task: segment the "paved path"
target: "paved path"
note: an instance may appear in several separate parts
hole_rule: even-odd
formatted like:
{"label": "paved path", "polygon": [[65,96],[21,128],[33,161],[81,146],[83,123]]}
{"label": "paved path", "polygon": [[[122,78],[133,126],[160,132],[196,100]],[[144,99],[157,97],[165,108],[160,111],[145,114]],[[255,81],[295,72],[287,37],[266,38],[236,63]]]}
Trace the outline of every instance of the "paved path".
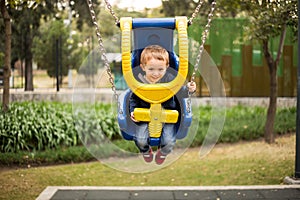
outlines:
{"label": "paved path", "polygon": [[262,200],[266,199],[271,200],[300,200],[300,185],[273,185],[271,186],[231,186],[195,187],[191,186],[179,187],[47,187],[36,200],[112,200],[245,200]]}

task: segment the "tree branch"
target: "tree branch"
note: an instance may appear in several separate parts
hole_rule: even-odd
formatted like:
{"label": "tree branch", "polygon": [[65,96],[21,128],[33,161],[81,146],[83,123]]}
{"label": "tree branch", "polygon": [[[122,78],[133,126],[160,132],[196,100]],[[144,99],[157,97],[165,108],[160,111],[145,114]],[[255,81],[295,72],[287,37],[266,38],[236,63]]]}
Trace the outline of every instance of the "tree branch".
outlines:
{"label": "tree branch", "polygon": [[263,45],[263,52],[265,56],[266,60],[268,64],[268,67],[271,73],[274,70],[273,67],[274,60],[270,52],[270,50],[268,44],[268,40],[266,39],[262,41]]}
{"label": "tree branch", "polygon": [[280,39],[279,43],[278,50],[275,62],[277,63],[275,64],[278,64],[281,57],[281,55],[283,51],[284,42],[286,35],[286,24],[284,24],[282,30],[280,37]]}

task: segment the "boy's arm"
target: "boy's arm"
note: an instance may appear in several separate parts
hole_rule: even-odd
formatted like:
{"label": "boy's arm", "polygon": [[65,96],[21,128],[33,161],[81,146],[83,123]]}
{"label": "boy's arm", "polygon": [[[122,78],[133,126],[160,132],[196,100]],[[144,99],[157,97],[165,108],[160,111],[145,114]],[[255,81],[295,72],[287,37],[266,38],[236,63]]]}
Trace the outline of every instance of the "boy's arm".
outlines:
{"label": "boy's arm", "polygon": [[194,82],[188,82],[187,85],[188,90],[190,93],[194,93],[196,90],[196,83]]}
{"label": "boy's arm", "polygon": [[138,97],[133,93],[131,93],[129,101],[129,109],[130,117],[134,122],[138,122],[136,119],[135,121],[134,114],[133,112],[136,107],[140,107],[138,105],[139,100],[138,102]]}
{"label": "boy's arm", "polygon": [[181,98],[187,98],[189,95],[189,93],[194,93],[196,90],[196,83],[194,82],[188,82],[187,84],[182,87],[176,95],[177,96]]}
{"label": "boy's arm", "polygon": [[139,106],[138,102],[139,102],[137,98],[139,98],[133,93],[131,93],[129,100],[129,111],[130,113],[133,112],[136,107],[139,107],[138,104]]}

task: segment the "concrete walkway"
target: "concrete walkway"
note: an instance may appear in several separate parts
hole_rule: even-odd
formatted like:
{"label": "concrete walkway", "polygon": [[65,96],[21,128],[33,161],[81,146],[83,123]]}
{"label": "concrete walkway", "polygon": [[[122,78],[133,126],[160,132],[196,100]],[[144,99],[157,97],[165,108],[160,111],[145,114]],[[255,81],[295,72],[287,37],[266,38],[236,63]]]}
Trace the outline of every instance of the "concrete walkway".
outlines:
{"label": "concrete walkway", "polygon": [[[69,102],[73,102],[74,98],[77,102],[81,101],[85,102],[92,99],[93,102],[111,103],[114,98],[111,88],[82,88],[84,89],[78,88],[71,89],[65,88],[61,88],[59,92],[56,91],[56,88],[35,88],[34,91],[24,91],[24,89],[10,89],[10,102],[17,101],[48,101]],[[194,105],[200,105],[204,106],[208,105],[212,105],[214,99],[214,105],[230,107],[238,105],[251,106],[260,106],[265,107],[269,105],[269,97],[227,97],[223,99],[221,104],[216,104],[218,99],[219,98],[204,97],[196,98],[196,97],[191,100]],[[296,107],[296,97],[277,97],[277,107]],[[0,98],[2,98],[3,91],[0,87]],[[122,93],[122,90],[118,90],[117,93]],[[90,94],[90,99],[85,97]]]}
{"label": "concrete walkway", "polygon": [[300,185],[270,185],[266,186],[209,186],[199,187],[195,186],[173,187],[57,187],[49,186],[41,193],[37,200],[111,200],[241,200],[261,200],[265,199],[272,200],[300,200]]}

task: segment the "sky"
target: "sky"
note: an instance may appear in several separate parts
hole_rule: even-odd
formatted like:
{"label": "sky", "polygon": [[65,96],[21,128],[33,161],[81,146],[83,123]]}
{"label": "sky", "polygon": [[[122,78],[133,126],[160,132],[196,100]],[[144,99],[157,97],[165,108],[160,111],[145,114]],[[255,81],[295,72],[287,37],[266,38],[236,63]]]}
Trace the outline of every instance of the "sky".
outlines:
{"label": "sky", "polygon": [[126,8],[124,7],[130,8],[134,8],[132,9],[136,11],[143,10],[146,8],[154,8],[158,7],[162,5],[161,0],[109,0],[109,4],[110,3],[113,5],[117,3],[117,5],[121,8]]}

